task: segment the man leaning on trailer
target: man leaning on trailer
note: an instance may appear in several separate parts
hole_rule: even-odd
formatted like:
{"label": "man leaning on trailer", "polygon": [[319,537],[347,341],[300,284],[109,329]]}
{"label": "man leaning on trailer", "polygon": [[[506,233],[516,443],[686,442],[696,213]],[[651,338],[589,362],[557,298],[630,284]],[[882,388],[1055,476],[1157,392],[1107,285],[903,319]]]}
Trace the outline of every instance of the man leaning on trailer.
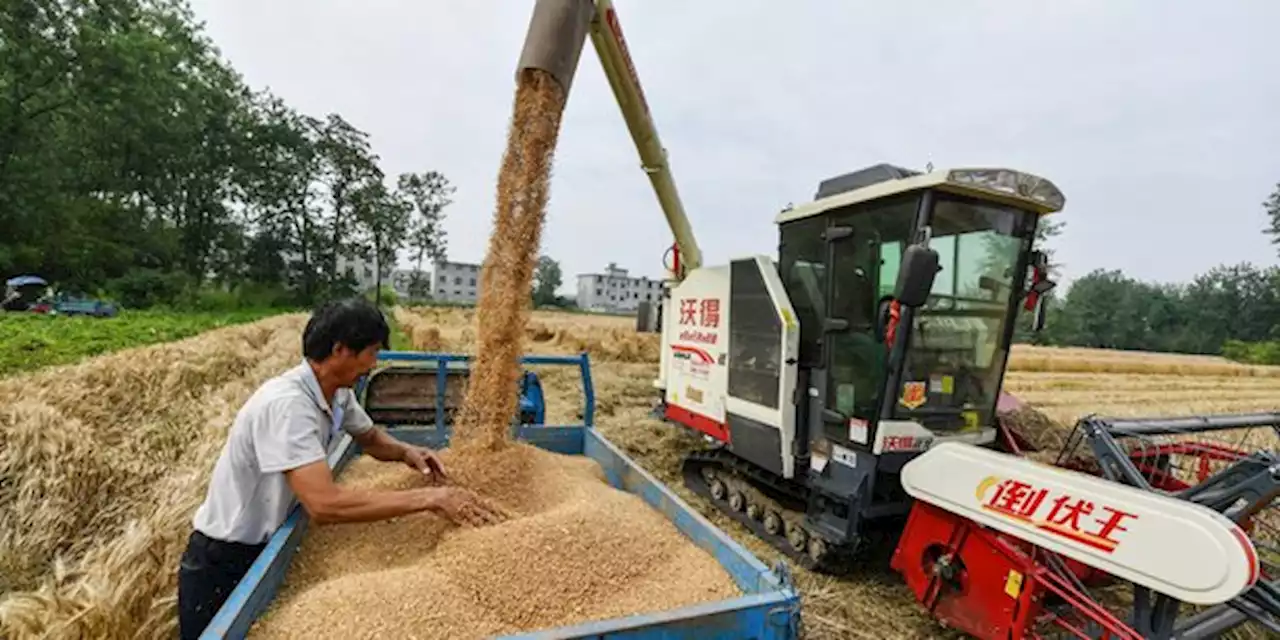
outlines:
{"label": "man leaning on trailer", "polygon": [[496,517],[471,493],[457,487],[433,486],[397,491],[371,491],[348,489],[335,484],[327,459],[330,444],[340,429],[349,433],[368,455],[382,461],[402,462],[420,471],[436,484],[446,476],[439,460],[429,449],[403,443],[376,426],[356,400],[351,387],[374,367],[378,350],[389,347],[390,327],[377,307],[360,298],[324,304],[314,312],[306,326],[302,341],[304,361],[261,385],[239,411],[213,470],[205,500],[193,517],[193,529],[179,567],[179,631],[182,638],[198,638],[285,518],[297,498],[314,523],[373,521],[429,510],[455,521],[473,523],[491,522]]}

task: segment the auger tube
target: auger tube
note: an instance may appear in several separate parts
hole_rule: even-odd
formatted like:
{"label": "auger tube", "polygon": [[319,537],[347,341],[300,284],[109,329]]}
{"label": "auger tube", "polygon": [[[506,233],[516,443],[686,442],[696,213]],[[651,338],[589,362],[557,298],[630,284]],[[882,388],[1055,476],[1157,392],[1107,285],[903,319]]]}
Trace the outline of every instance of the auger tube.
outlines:
{"label": "auger tube", "polygon": [[536,0],[517,68],[517,75],[527,69],[540,69],[551,75],[568,95],[587,35],[590,35],[602,67],[640,157],[642,169],[650,181],[674,237],[678,252],[678,267],[671,275],[676,281],[683,280],[686,273],[702,266],[702,257],[674,182],[664,149],[659,138],[632,61],[627,51],[616,11],[611,0]]}
{"label": "auger tube", "polygon": [[536,0],[517,68],[517,76],[526,69],[540,69],[551,75],[561,87],[567,98],[595,9],[594,3],[590,0]]}

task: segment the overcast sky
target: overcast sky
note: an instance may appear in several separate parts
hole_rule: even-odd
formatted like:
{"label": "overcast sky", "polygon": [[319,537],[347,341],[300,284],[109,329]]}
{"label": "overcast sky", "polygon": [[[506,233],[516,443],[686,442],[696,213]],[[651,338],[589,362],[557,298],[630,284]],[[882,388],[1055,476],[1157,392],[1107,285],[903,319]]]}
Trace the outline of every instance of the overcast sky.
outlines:
{"label": "overcast sky", "polygon": [[[1280,1],[1257,1],[887,2],[617,0],[621,23],[706,263],[719,263],[746,253],[777,254],[776,211],[788,203],[810,200],[820,179],[882,161],[914,168],[999,164],[1053,179],[1067,195],[1066,228],[1054,245],[1069,280],[1096,268],[1120,269],[1143,280],[1182,281],[1221,262],[1277,263],[1276,253],[1262,234],[1262,202],[1280,181],[1280,54],[1266,40],[1280,23]],[[299,109],[316,116],[335,111],[369,133],[386,172],[440,170],[457,186],[454,204],[446,209],[450,260],[480,262],[486,249],[494,201],[494,186],[510,114],[515,68],[533,1],[195,0],[191,3],[226,56],[254,88],[267,87]],[[544,252],[561,261],[568,290],[578,273],[599,271],[612,260],[636,275],[659,276],[670,233],[589,42],[566,109],[543,241]]]}

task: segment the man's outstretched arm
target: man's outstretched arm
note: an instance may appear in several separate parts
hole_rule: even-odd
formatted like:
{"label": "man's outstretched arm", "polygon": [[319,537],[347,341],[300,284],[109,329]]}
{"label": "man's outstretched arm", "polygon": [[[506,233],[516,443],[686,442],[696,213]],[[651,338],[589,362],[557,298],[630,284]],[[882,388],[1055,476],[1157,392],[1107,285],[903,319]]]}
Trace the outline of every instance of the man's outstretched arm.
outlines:
{"label": "man's outstretched arm", "polygon": [[435,494],[425,489],[415,489],[399,491],[372,491],[343,488],[334,482],[331,471],[326,461],[322,460],[284,472],[287,482],[314,522],[321,523],[352,522],[381,520],[430,509],[434,505]]}
{"label": "man's outstretched arm", "polygon": [[335,484],[326,461],[322,460],[283,472],[287,481],[303,507],[317,524],[384,520],[398,516],[429,510],[456,522],[477,525],[490,524],[500,521],[503,514],[482,501],[470,491],[455,487],[429,487],[396,491],[372,491],[348,489]]}

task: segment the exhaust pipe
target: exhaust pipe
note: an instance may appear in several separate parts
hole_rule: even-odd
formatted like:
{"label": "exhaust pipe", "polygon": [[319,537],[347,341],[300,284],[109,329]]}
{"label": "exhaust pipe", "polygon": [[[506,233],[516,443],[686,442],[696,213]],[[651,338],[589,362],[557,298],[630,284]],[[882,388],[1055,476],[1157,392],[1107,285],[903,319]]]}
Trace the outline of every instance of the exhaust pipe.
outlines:
{"label": "exhaust pipe", "polygon": [[590,0],[536,0],[518,65],[517,78],[525,69],[539,69],[551,75],[561,87],[567,97],[595,10],[594,2]]}

